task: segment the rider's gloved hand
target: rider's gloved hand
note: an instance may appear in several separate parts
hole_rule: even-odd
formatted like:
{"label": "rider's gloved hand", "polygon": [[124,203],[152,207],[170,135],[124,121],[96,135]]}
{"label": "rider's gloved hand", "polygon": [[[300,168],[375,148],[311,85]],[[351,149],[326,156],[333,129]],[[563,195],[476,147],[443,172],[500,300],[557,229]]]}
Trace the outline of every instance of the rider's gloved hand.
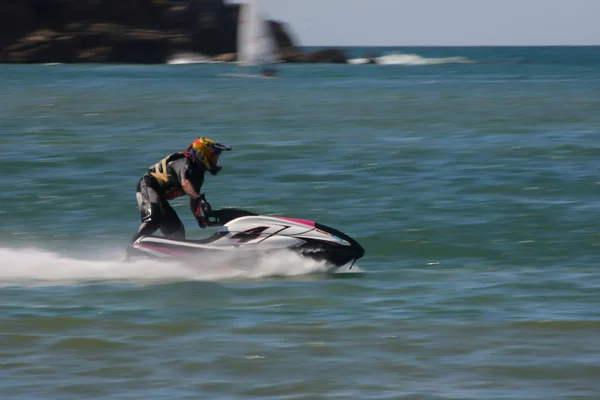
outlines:
{"label": "rider's gloved hand", "polygon": [[208,221],[206,213],[206,202],[203,194],[196,199],[196,204],[194,214],[194,216],[200,228],[206,228],[208,225]]}
{"label": "rider's gloved hand", "polygon": [[207,226],[207,221],[203,217],[197,216],[196,215],[196,220],[200,228],[206,228]]}

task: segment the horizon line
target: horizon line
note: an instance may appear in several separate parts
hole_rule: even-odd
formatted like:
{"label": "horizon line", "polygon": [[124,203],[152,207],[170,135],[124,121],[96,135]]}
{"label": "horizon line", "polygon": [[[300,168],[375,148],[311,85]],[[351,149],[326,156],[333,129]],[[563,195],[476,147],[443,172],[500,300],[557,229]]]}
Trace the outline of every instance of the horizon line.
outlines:
{"label": "horizon line", "polygon": [[405,44],[391,45],[345,45],[325,44],[295,45],[300,48],[307,47],[326,47],[330,48],[357,47],[371,48],[384,47],[445,47],[449,48],[464,47],[529,47],[527,48],[536,47],[600,47],[600,43],[598,44],[510,44],[492,44],[488,45],[484,44],[479,45],[470,44],[472,45],[463,45],[459,44],[451,45],[435,45],[431,44],[421,45],[409,45]]}

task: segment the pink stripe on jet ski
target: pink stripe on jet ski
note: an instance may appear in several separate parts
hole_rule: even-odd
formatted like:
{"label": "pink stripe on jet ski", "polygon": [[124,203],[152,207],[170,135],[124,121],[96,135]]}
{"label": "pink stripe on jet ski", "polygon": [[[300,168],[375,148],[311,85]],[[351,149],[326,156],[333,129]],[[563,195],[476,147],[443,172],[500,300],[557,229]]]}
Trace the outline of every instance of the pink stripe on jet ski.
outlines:
{"label": "pink stripe on jet ski", "polygon": [[276,217],[283,220],[286,220],[309,226],[314,228],[315,227],[315,223],[312,221],[300,219],[291,218],[281,217]]}

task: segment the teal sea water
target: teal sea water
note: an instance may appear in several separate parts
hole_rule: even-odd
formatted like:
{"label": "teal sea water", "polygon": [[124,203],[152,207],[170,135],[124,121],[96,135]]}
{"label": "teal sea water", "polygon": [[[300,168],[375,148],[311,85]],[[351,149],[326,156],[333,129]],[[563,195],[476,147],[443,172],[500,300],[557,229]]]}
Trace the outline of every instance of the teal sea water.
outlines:
{"label": "teal sea water", "polygon": [[[600,395],[600,175],[600,47],[558,48],[474,48],[348,49],[357,64],[367,51],[376,52],[382,65],[282,65],[277,79],[233,78],[236,67],[230,64],[138,65],[0,65],[0,219],[0,398],[227,399],[597,399]],[[207,178],[204,191],[214,207],[235,206],[266,214],[312,219],[339,229],[363,243],[367,253],[353,270],[328,275],[322,265],[282,253],[249,260],[212,259],[190,264],[140,262],[121,264],[126,245],[139,224],[134,187],[146,168],[170,152],[182,150],[199,134],[233,146],[233,151],[222,156],[223,174]],[[190,237],[206,237],[213,231],[198,229],[183,198],[174,202]]]}

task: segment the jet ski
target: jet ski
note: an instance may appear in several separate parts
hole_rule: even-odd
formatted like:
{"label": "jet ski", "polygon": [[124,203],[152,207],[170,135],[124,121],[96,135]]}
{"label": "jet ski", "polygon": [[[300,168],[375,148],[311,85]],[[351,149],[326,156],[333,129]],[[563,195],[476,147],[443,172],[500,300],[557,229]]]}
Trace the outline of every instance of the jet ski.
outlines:
{"label": "jet ski", "polygon": [[329,265],[337,268],[350,264],[350,269],[365,252],[363,247],[351,237],[335,229],[313,221],[285,217],[261,215],[237,208],[226,208],[214,210],[206,202],[204,213],[207,217],[209,226],[218,227],[215,233],[208,238],[197,240],[175,240],[153,235],[139,238],[127,248],[127,260],[140,257],[159,259],[197,259],[198,254],[220,252],[257,252],[264,253],[280,250],[290,250],[309,258],[325,262]]}

